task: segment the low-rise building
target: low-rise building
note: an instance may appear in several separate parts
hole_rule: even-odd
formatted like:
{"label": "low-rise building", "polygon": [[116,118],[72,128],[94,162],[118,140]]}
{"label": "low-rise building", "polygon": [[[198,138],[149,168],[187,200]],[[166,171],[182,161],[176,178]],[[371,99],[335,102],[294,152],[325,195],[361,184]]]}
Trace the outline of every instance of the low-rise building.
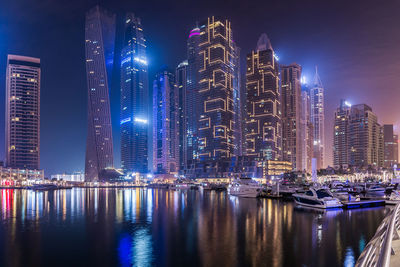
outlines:
{"label": "low-rise building", "polygon": [[80,182],[84,182],[85,174],[80,172],[76,172],[72,174],[59,174],[51,175],[51,179],[53,180],[53,179],[65,181]]}

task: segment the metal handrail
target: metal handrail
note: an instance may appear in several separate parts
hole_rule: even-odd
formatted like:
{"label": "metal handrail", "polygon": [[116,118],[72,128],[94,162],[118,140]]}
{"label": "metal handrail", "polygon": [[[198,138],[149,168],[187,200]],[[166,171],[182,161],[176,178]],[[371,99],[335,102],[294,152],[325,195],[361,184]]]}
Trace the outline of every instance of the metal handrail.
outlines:
{"label": "metal handrail", "polygon": [[397,204],[394,209],[390,211],[379,226],[373,238],[369,242],[361,254],[356,263],[355,267],[373,267],[377,266],[382,267],[388,267],[390,263],[390,259],[392,252],[392,242],[394,235],[400,228],[400,204]]}

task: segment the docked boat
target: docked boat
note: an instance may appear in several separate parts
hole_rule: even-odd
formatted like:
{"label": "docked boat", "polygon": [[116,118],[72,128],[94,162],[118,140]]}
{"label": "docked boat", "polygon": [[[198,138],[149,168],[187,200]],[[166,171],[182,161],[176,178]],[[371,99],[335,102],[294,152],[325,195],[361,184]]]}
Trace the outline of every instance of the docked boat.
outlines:
{"label": "docked boat", "polygon": [[385,200],[385,204],[390,205],[396,205],[400,203],[400,192],[398,191],[392,191],[392,193],[391,193],[389,198]]}
{"label": "docked boat", "polygon": [[309,190],[302,194],[293,194],[294,199],[296,203],[297,204],[302,206],[309,207],[324,209],[334,208],[338,208],[342,207],[342,205],[339,199],[334,197],[330,191],[326,189],[318,189],[310,188]]}
{"label": "docked boat", "polygon": [[241,178],[235,180],[229,185],[228,190],[229,194],[233,196],[243,197],[254,198],[258,197],[262,191],[263,187],[258,183],[252,179],[250,178]]}
{"label": "docked boat", "polygon": [[348,201],[349,199],[349,192],[342,188],[343,189],[331,189],[330,192],[332,193],[333,197],[334,197],[340,200],[341,201]]}
{"label": "docked boat", "polygon": [[366,192],[366,196],[371,197],[384,197],[385,195],[386,188],[383,187],[378,185],[374,185],[368,188],[367,188]]}

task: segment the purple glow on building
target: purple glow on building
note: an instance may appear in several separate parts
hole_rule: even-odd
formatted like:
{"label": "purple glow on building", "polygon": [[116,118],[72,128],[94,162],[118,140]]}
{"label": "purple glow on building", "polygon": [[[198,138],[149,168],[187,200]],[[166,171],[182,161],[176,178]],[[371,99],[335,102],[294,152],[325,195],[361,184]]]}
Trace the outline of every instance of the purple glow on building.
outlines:
{"label": "purple glow on building", "polygon": [[192,36],[200,35],[200,29],[198,28],[194,28],[196,29],[191,30],[189,36],[190,39]]}

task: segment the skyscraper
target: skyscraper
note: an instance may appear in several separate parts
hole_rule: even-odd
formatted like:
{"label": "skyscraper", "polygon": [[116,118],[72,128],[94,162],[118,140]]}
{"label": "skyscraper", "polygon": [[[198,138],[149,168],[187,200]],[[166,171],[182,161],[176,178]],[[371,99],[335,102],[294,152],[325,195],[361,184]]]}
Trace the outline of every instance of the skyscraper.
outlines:
{"label": "skyscraper", "polygon": [[237,154],[240,140],[234,137],[237,137],[238,123],[237,108],[239,96],[238,80],[238,49],[233,40],[231,25],[230,21],[211,17],[201,24],[199,36],[198,53],[196,56],[196,65],[198,72],[197,92],[200,110],[198,116],[197,134],[198,136],[197,154],[200,162],[212,161],[222,159],[229,159]]}
{"label": "skyscraper", "polygon": [[313,145],[313,126],[311,122],[310,113],[310,100],[309,91],[308,87],[304,85],[304,89],[301,93],[301,105],[300,128],[300,138],[301,160],[301,166],[299,169],[308,172],[306,173],[311,173],[312,169]]}
{"label": "skyscraper", "polygon": [[115,15],[97,6],[87,12],[85,24],[85,44],[86,66],[88,93],[88,128],[86,146],[85,181],[95,181],[99,179],[99,175],[102,170],[113,166],[113,153],[112,132],[109,94],[114,55],[115,29]]}
{"label": "skyscraper", "polygon": [[246,113],[246,129],[245,133],[246,143],[246,155],[262,160],[282,160],[282,138],[281,111],[279,77],[279,66],[274,54],[271,44],[266,34],[262,34],[259,39],[257,45],[256,50],[247,55],[246,78],[246,90],[247,96]]}
{"label": "skyscraper", "polygon": [[125,173],[139,172],[143,174],[148,172],[148,138],[150,121],[148,97],[148,64],[146,56],[146,41],[144,37],[140,19],[129,13],[125,20],[124,41],[121,54],[121,109],[120,114],[121,118],[120,122],[121,136],[121,165]]}
{"label": "skyscraper", "polygon": [[397,138],[395,134],[394,136],[393,125],[391,124],[389,125],[387,124],[383,126],[384,130],[383,129],[384,137],[384,167],[391,168],[389,167],[393,167],[394,164],[397,164],[398,154],[397,156],[398,151],[397,146],[398,146],[397,142]]}
{"label": "skyscraper", "polygon": [[183,172],[187,167],[187,116],[188,118],[187,109],[187,95],[188,85],[187,81],[188,73],[188,61],[186,60],[181,62],[176,69],[175,80],[176,82],[178,98],[177,97],[178,105],[178,116],[179,148],[179,170]]}
{"label": "skyscraper", "polygon": [[353,166],[362,167],[370,166],[381,167],[383,166],[383,132],[382,128],[378,123],[377,115],[373,113],[371,107],[364,104],[352,105],[349,117],[348,140],[348,149],[349,165]]}
{"label": "skyscraper", "polygon": [[349,146],[348,142],[349,126],[349,118],[350,114],[351,106],[348,102],[342,99],[340,105],[337,109],[335,113],[334,120],[334,134],[333,139],[334,137],[333,150],[333,164],[335,168],[347,168],[349,163]]}
{"label": "skyscraper", "polygon": [[165,68],[158,73],[153,83],[153,170],[155,174],[163,174],[168,175],[177,173],[179,169],[179,120],[178,113],[179,115],[178,103],[179,99],[178,86],[175,85],[175,80],[174,75]]}
{"label": "skyscraper", "polygon": [[40,59],[36,58],[14,55],[8,55],[7,61],[6,84],[6,116],[5,120],[6,124],[6,167],[26,169],[39,169],[40,165],[40,96],[41,70]]}
{"label": "skyscraper", "polygon": [[187,42],[187,56],[188,60],[186,84],[187,82],[186,99],[186,158],[180,159],[184,161],[184,168],[186,172],[194,170],[194,165],[198,158],[197,148],[198,140],[198,136],[197,129],[199,113],[201,108],[199,103],[198,94],[198,86],[197,88],[199,74],[198,69],[199,61],[195,60],[198,56],[199,51],[200,31],[200,27],[196,27],[190,31]]}
{"label": "skyscraper", "polygon": [[325,168],[324,155],[325,138],[324,123],[324,89],[322,83],[318,74],[318,70],[316,66],[313,84],[310,89],[311,114],[311,121],[313,125],[314,129],[314,143],[313,141],[314,149],[314,156],[317,160],[317,169]]}
{"label": "skyscraper", "polygon": [[395,140],[393,140],[394,144],[394,163],[397,164],[398,164],[399,160],[398,162],[398,135],[394,135],[393,139]]}
{"label": "skyscraper", "polygon": [[281,96],[282,110],[282,133],[283,139],[282,143],[283,153],[283,160],[291,162],[294,170],[302,171],[300,128],[301,106],[301,85],[300,81],[301,77],[301,66],[295,63],[288,65],[281,65],[281,90],[282,98]]}

